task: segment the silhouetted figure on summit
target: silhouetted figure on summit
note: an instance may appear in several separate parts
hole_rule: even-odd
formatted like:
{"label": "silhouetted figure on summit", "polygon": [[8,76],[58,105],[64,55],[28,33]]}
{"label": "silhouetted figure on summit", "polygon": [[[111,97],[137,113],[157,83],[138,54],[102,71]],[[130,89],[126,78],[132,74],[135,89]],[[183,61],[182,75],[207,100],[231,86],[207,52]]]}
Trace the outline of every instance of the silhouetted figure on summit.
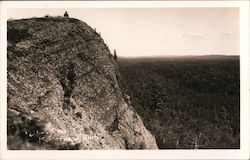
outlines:
{"label": "silhouetted figure on summit", "polygon": [[67,10],[64,14],[65,19],[66,18],[69,18],[69,16],[67,12]]}

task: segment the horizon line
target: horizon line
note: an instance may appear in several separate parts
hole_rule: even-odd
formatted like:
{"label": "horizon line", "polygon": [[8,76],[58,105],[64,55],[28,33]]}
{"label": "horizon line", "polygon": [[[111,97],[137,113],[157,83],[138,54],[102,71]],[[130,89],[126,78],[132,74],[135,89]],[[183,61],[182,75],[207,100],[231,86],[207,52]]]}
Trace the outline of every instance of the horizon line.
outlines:
{"label": "horizon line", "polygon": [[119,57],[122,58],[162,58],[167,57],[165,58],[174,57],[198,57],[213,56],[220,56],[229,57],[238,56],[238,57],[241,55],[237,54],[233,54],[235,55],[229,54],[213,54],[199,55],[190,54],[186,55],[153,55],[137,56],[121,56],[117,55],[118,57],[119,59]]}

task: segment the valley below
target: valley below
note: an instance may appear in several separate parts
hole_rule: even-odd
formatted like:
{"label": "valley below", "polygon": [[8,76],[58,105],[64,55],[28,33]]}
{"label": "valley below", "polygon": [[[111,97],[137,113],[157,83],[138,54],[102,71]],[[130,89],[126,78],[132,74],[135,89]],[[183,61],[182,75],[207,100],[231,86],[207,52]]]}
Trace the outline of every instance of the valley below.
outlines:
{"label": "valley below", "polygon": [[205,149],[240,148],[240,79],[239,56],[194,56],[174,57],[120,58],[118,63],[122,79],[122,91],[131,96],[131,102],[135,109],[142,118],[146,127],[156,138],[157,144],[160,149]]}

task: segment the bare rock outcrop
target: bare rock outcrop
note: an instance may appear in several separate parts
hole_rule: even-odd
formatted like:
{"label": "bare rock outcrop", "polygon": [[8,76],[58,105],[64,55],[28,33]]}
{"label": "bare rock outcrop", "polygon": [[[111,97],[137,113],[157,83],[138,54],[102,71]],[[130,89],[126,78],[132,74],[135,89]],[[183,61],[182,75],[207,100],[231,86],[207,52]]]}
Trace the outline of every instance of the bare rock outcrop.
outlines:
{"label": "bare rock outcrop", "polygon": [[151,134],[145,127],[141,119],[133,109],[131,105],[126,103],[123,97],[123,94],[119,87],[119,74],[118,67],[108,48],[99,34],[85,23],[76,19],[70,18],[48,18],[37,18],[8,21],[8,56],[7,60],[8,80],[7,108],[8,124],[8,148],[11,149],[157,149],[155,138]]}

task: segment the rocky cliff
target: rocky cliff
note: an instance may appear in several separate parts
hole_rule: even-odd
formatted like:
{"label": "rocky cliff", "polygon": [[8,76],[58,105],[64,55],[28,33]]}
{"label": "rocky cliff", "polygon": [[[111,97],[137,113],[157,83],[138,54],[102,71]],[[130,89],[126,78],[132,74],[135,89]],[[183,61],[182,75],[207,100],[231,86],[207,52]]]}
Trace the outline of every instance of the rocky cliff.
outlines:
{"label": "rocky cliff", "polygon": [[157,149],[155,138],[151,134],[145,127],[141,119],[131,106],[125,102],[123,94],[119,87],[119,74],[118,67],[111,54],[107,46],[99,34],[85,23],[76,19],[70,18],[48,18],[37,18],[8,21],[8,53],[7,57],[8,83],[7,105],[8,131],[8,148],[11,149]]}

